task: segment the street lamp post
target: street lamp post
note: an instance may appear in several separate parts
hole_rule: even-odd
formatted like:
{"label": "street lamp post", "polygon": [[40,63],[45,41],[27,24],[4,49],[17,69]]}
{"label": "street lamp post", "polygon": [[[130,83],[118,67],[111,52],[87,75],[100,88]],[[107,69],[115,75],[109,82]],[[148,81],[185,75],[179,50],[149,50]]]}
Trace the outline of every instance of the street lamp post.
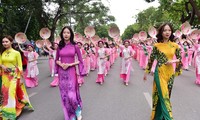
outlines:
{"label": "street lamp post", "polygon": [[32,11],[27,23],[24,33],[26,33],[28,27],[32,16],[33,11]]}

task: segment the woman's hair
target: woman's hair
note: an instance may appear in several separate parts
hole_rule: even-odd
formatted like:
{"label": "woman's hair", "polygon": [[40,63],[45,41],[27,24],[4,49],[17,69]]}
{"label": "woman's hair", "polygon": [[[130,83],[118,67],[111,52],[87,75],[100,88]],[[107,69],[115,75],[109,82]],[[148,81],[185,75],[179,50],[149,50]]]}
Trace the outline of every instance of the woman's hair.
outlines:
{"label": "woman's hair", "polygon": [[[11,42],[15,41],[14,40],[12,37],[13,36],[8,35],[4,37],[3,37],[2,41],[5,37],[6,38]],[[1,53],[1,54],[7,49],[3,47]],[[12,43],[12,47],[13,49],[13,45]],[[1,42],[1,44],[2,44],[2,43]]]}
{"label": "woman's hair", "polygon": [[188,47],[190,45],[189,42],[185,41],[184,40],[183,45],[186,43]]}
{"label": "woman's hair", "polygon": [[65,41],[63,35],[64,30],[67,28],[70,32],[70,43],[74,45],[76,44],[74,41],[74,34],[71,28],[72,27],[66,26],[62,29],[62,30],[60,34],[61,41],[59,43],[59,49],[62,49],[65,45]]}
{"label": "woman's hair", "polygon": [[95,46],[91,41],[90,46],[91,48],[92,46],[95,47]]}
{"label": "woman's hair", "polygon": [[105,43],[101,40],[99,41],[98,42],[98,47],[100,43],[104,44]]}
{"label": "woman's hair", "polygon": [[130,41],[126,40],[124,40],[123,43],[124,46],[126,42],[130,44]]}
{"label": "woman's hair", "polygon": [[169,39],[170,41],[174,42],[173,28],[171,24],[169,23],[165,23],[161,25],[158,29],[158,34],[156,35],[157,39],[157,42],[160,43],[164,42],[162,34],[164,30],[164,28],[167,24],[170,28],[171,30],[171,35]]}
{"label": "woman's hair", "polygon": [[109,46],[108,42],[105,42],[106,48],[109,48]]}
{"label": "woman's hair", "polygon": [[182,34],[181,37],[182,39],[186,39],[187,38],[186,35]]}
{"label": "woman's hair", "polygon": [[27,47],[29,47],[29,46],[33,48],[34,50],[34,45],[30,44],[27,44]]}
{"label": "woman's hair", "polygon": [[140,45],[145,45],[145,43],[144,42],[140,42]]}
{"label": "woman's hair", "polygon": [[[89,50],[89,48],[90,48],[88,43],[86,43],[82,46],[84,46],[84,50]],[[87,44],[87,48],[86,46]]]}

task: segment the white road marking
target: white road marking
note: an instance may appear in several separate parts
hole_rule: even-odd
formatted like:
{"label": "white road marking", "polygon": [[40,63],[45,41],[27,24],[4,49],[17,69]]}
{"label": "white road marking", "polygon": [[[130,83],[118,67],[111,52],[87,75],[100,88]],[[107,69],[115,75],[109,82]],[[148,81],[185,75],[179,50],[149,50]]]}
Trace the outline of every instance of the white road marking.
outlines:
{"label": "white road marking", "polygon": [[29,94],[29,98],[32,97],[38,93],[36,92],[32,92],[34,93]]}
{"label": "white road marking", "polygon": [[152,99],[151,95],[147,92],[145,92],[143,93],[151,109],[152,109]]}

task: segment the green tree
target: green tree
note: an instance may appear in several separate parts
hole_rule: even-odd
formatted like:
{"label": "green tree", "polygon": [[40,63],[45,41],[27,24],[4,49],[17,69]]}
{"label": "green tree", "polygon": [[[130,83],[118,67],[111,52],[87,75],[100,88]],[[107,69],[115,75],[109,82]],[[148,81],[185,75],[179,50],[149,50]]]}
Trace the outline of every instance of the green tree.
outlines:
{"label": "green tree", "polygon": [[129,39],[131,39],[136,32],[137,34],[140,30],[140,25],[136,23],[131,25],[130,25],[127,27],[122,35],[122,40]]}
{"label": "green tree", "polygon": [[174,21],[171,17],[170,18],[170,14],[166,11],[159,10],[161,9],[159,8],[150,7],[145,10],[139,13],[138,14],[136,17],[136,21],[139,25],[141,30],[143,30],[147,31],[150,26],[158,27],[161,23],[166,22],[171,22],[173,20],[173,23],[176,25],[179,25],[180,23],[180,21],[175,19]]}
{"label": "green tree", "polygon": [[[160,9],[163,11],[167,11],[172,19],[173,20],[177,20],[177,19],[183,23],[186,21],[190,21],[188,22],[195,27],[199,27],[200,19],[200,1],[198,0],[159,0],[160,5]],[[152,2],[156,0],[154,0],[144,0],[147,2]]]}
{"label": "green tree", "polygon": [[[97,29],[95,30],[100,30],[99,27],[103,28],[104,30],[105,26],[106,26],[111,22],[115,21],[115,20],[114,16],[108,15],[109,9],[108,7],[104,6],[102,2],[95,2],[91,4],[86,4],[85,6],[79,5],[81,6],[77,6],[78,12],[79,10],[81,14],[81,10],[82,12],[83,10],[82,14],[75,15],[73,16],[74,18],[77,22],[76,22],[74,27],[75,31],[80,32],[78,33],[85,34],[83,33],[85,28],[85,27],[90,26],[88,25],[93,26]],[[86,12],[88,11],[92,11],[89,13]],[[84,14],[83,13],[84,11],[86,13],[88,14]],[[94,7],[89,7],[92,6]]]}
{"label": "green tree", "polygon": [[105,37],[110,38],[108,34],[108,32],[109,26],[107,25],[102,25],[100,26],[99,26],[95,28],[96,32],[96,36],[97,35],[101,38],[107,38]]}
{"label": "green tree", "polygon": [[46,2],[46,6],[48,9],[48,4],[54,4],[58,6],[57,9],[57,11],[53,14],[43,11],[40,16],[40,17],[45,25],[46,26],[52,31],[51,38],[50,37],[51,41],[54,37],[54,34],[57,27],[57,23],[60,22],[59,24],[71,25],[73,24],[76,32],[79,32],[83,34],[84,28],[89,25],[97,26],[100,24],[104,24],[115,19],[114,18],[113,16],[108,16],[107,13],[109,9],[102,4],[101,0],[68,0],[70,1],[62,0],[48,0],[47,4]]}
{"label": "green tree", "polygon": [[[31,15],[31,14],[34,10],[34,7],[30,3],[34,0],[20,0],[16,1],[10,0],[6,0],[2,2],[1,7],[1,11],[2,11],[1,15],[3,19],[1,19],[2,22],[0,23],[1,29],[1,33],[0,31],[1,36],[1,40],[4,35],[9,35],[13,36],[18,32],[24,32],[26,27],[27,23],[28,20]],[[29,40],[30,39],[38,38],[38,32],[39,28],[41,28],[38,23],[39,23],[36,17],[34,16],[33,15],[30,23],[29,26],[30,29],[27,30],[26,34]],[[37,31],[37,35],[36,33]]]}
{"label": "green tree", "polygon": [[[74,25],[75,31],[82,31],[83,33],[84,28],[88,25],[92,25],[96,27],[102,25],[106,25],[110,22],[115,21],[114,17],[107,14],[109,10],[110,9],[106,7],[102,4],[101,0],[19,0],[15,1],[11,0],[6,0],[2,2],[2,7],[0,10],[0,21],[4,22],[0,23],[2,30],[0,33],[1,37],[6,34],[8,34],[14,36],[18,31],[24,32],[25,28],[26,28],[27,22],[31,15],[31,18],[26,34],[30,40],[31,39],[37,40],[39,38],[39,30],[43,27],[48,27],[51,31],[51,35],[50,40],[53,40],[54,38],[55,33],[59,33],[61,28],[65,25]],[[50,9],[55,8],[55,11]]]}

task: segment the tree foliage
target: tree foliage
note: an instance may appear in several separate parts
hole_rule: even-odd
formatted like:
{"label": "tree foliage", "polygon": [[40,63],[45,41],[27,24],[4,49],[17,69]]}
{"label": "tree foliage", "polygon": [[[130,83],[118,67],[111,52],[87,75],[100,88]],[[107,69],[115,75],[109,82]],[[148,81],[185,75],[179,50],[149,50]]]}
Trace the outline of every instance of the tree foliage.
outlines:
{"label": "tree foliage", "polygon": [[134,33],[138,33],[140,30],[140,25],[136,23],[132,25],[130,25],[127,27],[122,35],[122,40],[129,39],[131,39],[133,37]]}
{"label": "tree foliage", "polygon": [[2,31],[0,33],[2,39],[2,36],[8,34],[13,36],[18,32],[24,32],[29,18],[30,18],[31,15],[31,18],[26,34],[29,39],[33,39],[36,40],[40,38],[39,35],[39,30],[43,27],[48,27],[51,31],[51,35],[50,40],[53,40],[54,38],[55,33],[58,33],[63,26],[69,25],[74,26],[74,30],[78,32],[82,32],[83,33],[84,28],[89,25],[94,25],[92,26],[98,27],[102,25],[107,25],[111,22],[115,21],[114,17],[110,15],[108,15],[109,9],[109,8],[103,5],[101,1],[102,0],[16,0],[18,1],[10,0],[6,0],[2,2],[0,10],[0,22],[1,20],[0,26]]}
{"label": "tree foliage", "polygon": [[[181,23],[184,23],[185,21],[189,21],[189,23],[195,27],[200,27],[198,26],[200,22],[200,1],[198,0],[159,0],[160,6],[160,10],[165,11],[167,11],[169,14],[171,19],[176,21],[177,20],[181,21]],[[152,2],[156,0],[154,0],[144,0],[147,2]]]}
{"label": "tree foliage", "polygon": [[[190,0],[159,0],[160,5],[158,8],[150,7],[140,12],[136,15],[136,23],[137,23],[139,27],[138,28],[139,32],[141,30],[148,31],[148,28],[151,26],[158,28],[160,24],[165,23],[163,22],[168,22],[172,23],[175,30],[178,29],[180,29],[180,25],[186,21],[190,22],[193,28],[200,28],[200,5],[200,1]],[[131,37],[129,30],[130,32],[131,25],[128,27],[127,27],[122,37],[124,38],[122,39],[128,39]],[[144,0],[147,2],[153,2],[156,0]],[[133,32],[132,36],[134,34]]]}
{"label": "tree foliage", "polygon": [[[33,8],[33,6],[29,3],[32,1],[26,0],[21,0],[17,1],[9,0],[5,0],[1,5],[1,21],[0,25],[1,27],[0,38],[1,38],[5,35],[10,35],[14,36],[17,32],[24,32],[26,27],[27,22],[32,12]],[[39,27],[38,21],[35,16],[33,16],[31,21],[30,22],[31,26],[30,24],[29,28],[26,33],[27,35],[31,39],[38,37],[38,31],[34,31]]]}

